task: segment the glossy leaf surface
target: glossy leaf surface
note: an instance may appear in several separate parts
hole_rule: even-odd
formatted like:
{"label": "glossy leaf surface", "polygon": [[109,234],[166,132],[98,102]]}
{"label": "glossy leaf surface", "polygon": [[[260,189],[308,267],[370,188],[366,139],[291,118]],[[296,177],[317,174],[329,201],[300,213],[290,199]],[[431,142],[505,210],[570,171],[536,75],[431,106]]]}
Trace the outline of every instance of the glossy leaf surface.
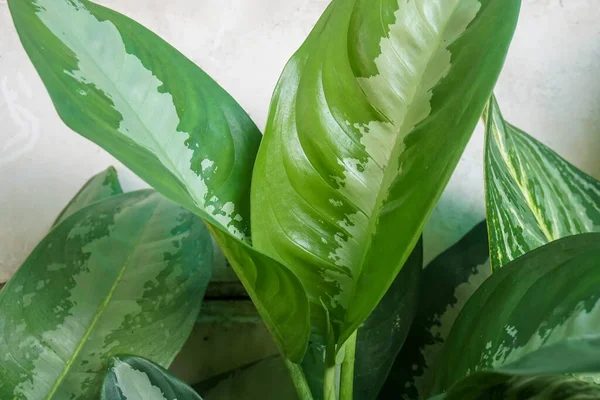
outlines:
{"label": "glossy leaf surface", "polygon": [[196,392],[184,382],[172,375],[168,371],[156,364],[141,357],[127,356],[119,356],[111,358],[106,376],[105,376],[101,393],[101,400],[203,400]]}
{"label": "glossy leaf surface", "polygon": [[426,391],[432,373],[435,369],[442,348],[459,313],[470,297],[491,274],[489,258],[486,222],[482,221],[453,246],[437,257],[424,269],[421,279],[417,310],[407,338],[391,369],[381,393],[382,398],[396,398],[404,400],[415,400],[421,398]]}
{"label": "glossy leaf surface", "polygon": [[[512,372],[509,366],[520,365],[536,366],[529,371],[534,374],[552,373],[558,367],[564,370],[589,359],[597,367],[598,357],[581,356],[593,349],[598,353],[598,322],[600,318],[600,234],[590,233],[560,239],[526,254],[497,271],[475,292],[461,312],[453,327],[444,347],[435,375],[431,394],[441,393],[463,378],[478,371],[503,367],[505,371]],[[549,358],[552,362],[531,362],[541,356]]]}
{"label": "glossy leaf surface", "polygon": [[123,193],[116,171],[112,166],[92,177],[79,191],[62,211],[57,218],[53,225],[56,225],[61,222],[80,209],[101,200]]}
{"label": "glossy leaf surface", "polygon": [[[9,0],[9,7],[22,43],[48,90],[60,116],[69,127],[103,147],[162,194],[195,212],[211,225],[216,237],[261,313],[285,355],[297,361],[301,359],[308,340],[308,305],[305,292],[295,275],[286,268],[250,247],[249,203],[251,174],[261,134],[245,112],[223,89],[199,68],[175,49],[147,29],[123,15],[85,0]],[[287,300],[299,307],[289,307],[284,314],[270,304],[284,304]]]}
{"label": "glossy leaf surface", "polygon": [[212,268],[212,242],[207,230],[198,217],[153,191],[144,190],[113,197],[86,207],[56,226],[36,248],[0,293],[0,377],[0,399],[88,399],[98,395],[108,356],[120,353],[136,354],[153,359],[161,365],[168,366],[185,342],[196,320]]}
{"label": "glossy leaf surface", "polygon": [[479,118],[499,73],[515,26],[520,4],[519,0],[381,0],[334,0],[300,49],[288,63],[276,88],[266,129],[253,174],[252,197],[252,217],[253,239],[256,247],[290,266],[303,282],[313,306],[313,321],[325,333],[325,304],[340,345],[363,322],[386,292],[417,242],[426,220],[440,196]]}
{"label": "glossy leaf surface", "polygon": [[544,244],[562,237],[582,233],[600,231],[600,182],[579,170],[543,144],[504,120],[496,100],[493,96],[483,117],[486,122],[486,145],[485,168],[487,203],[487,216],[489,225],[492,266],[496,269],[524,254]]}

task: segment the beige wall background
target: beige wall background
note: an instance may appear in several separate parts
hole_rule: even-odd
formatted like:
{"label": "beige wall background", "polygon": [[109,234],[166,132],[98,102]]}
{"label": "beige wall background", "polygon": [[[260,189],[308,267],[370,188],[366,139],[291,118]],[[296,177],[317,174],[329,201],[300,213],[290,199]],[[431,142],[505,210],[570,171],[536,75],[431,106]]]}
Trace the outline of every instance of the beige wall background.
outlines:
{"label": "beige wall background", "polygon": [[[5,0],[0,0],[0,283],[8,279],[46,232],[57,214],[89,177],[110,165],[116,166],[126,189],[145,187],[144,183],[101,149],[72,132],[61,123],[42,84],[21,47],[12,23]],[[516,35],[496,91],[506,118],[550,146],[567,159],[596,178],[600,178],[600,10],[598,0],[523,0],[522,12]],[[210,74],[243,105],[260,127],[264,127],[271,93],[284,64],[301,43],[329,1],[323,0],[102,0],[101,3],[132,17],[153,30],[176,47]],[[483,168],[483,131],[478,127],[440,203],[434,213],[425,233],[426,256],[428,260],[450,245],[484,217]]]}

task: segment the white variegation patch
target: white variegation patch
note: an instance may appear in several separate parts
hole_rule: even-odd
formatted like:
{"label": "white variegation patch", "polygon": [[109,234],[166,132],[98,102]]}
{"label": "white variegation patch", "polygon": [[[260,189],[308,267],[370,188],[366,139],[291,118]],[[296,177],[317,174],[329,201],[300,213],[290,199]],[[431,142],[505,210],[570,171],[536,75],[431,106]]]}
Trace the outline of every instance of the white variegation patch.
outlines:
{"label": "white variegation patch", "polygon": [[235,211],[235,204],[210,196],[209,179],[205,172],[210,168],[217,168],[212,160],[206,159],[201,161],[201,171],[193,171],[191,166],[194,152],[186,143],[191,135],[178,129],[180,121],[171,93],[160,90],[165,86],[137,57],[127,52],[119,31],[110,21],[100,21],[78,0],[64,1],[36,0],[36,4],[39,8],[37,16],[72,52],[78,60],[78,70],[64,72],[80,83],[92,85],[111,100],[114,108],[122,117],[118,131],[150,152],[184,185],[196,205],[207,212],[233,235],[241,239],[250,239],[231,222],[240,220],[242,216]]}
{"label": "white variegation patch", "polygon": [[112,371],[117,380],[117,385],[126,400],[167,400],[159,387],[153,385],[146,373],[136,370],[128,364],[116,359],[113,366]]}
{"label": "white variegation patch", "polygon": [[[440,352],[458,315],[470,297],[483,283],[491,274],[491,269],[489,261],[477,266],[476,272],[469,277],[468,281],[456,287],[453,296],[456,300],[455,305],[449,305],[441,315],[436,315],[434,318],[437,323],[431,328],[431,335],[437,339],[436,343],[425,347],[421,351],[426,363],[425,367],[422,374],[412,376],[413,381],[405,384],[407,387],[414,386],[420,395],[424,395],[424,389],[430,377],[430,373],[438,358]],[[487,345],[491,346],[491,342]]]}
{"label": "white variegation patch", "polygon": [[[481,6],[478,0],[399,0],[394,23],[388,27],[390,33],[380,41],[381,53],[374,61],[378,71],[378,75],[357,78],[359,84],[371,104],[386,117],[387,121],[374,121],[367,123],[345,123],[361,133],[360,143],[368,155],[366,162],[348,157],[338,161],[344,169],[344,178],[338,181],[340,193],[361,209],[360,228],[352,233],[354,240],[337,241],[339,246],[331,254],[355,254],[359,257],[349,257],[347,262],[341,261],[343,266],[354,269],[360,260],[361,246],[355,245],[367,242],[366,235],[369,231],[369,224],[375,223],[371,219],[378,216],[377,210],[385,203],[391,183],[401,172],[400,158],[405,149],[405,139],[412,132],[416,125],[426,119],[431,113],[432,90],[450,71],[452,57],[448,47],[461,35],[476,16]],[[358,219],[358,214],[347,217]]]}

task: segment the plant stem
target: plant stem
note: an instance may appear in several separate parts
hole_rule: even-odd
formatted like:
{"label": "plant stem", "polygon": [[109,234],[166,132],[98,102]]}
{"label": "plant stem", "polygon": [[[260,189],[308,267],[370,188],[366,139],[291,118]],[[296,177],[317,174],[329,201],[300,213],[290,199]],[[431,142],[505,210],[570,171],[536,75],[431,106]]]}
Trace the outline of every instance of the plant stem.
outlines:
{"label": "plant stem", "polygon": [[356,330],[349,338],[344,345],[344,350],[345,352],[344,359],[341,366],[340,391],[340,400],[352,400],[353,398],[354,366],[355,362],[356,344],[358,330]]}
{"label": "plant stem", "polygon": [[313,397],[302,368],[300,366],[285,358],[284,357],[284,362],[290,373],[291,378],[294,386],[298,395],[299,399],[304,400],[313,400]]}
{"label": "plant stem", "polygon": [[324,400],[337,400],[336,379],[335,346],[327,346],[325,360],[325,368],[323,385],[324,395]]}

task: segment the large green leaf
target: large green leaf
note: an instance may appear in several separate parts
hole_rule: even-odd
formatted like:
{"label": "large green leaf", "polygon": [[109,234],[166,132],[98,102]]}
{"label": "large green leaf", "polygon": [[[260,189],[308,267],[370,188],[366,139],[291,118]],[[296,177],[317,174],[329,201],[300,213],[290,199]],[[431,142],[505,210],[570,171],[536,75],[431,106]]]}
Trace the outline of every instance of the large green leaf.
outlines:
{"label": "large green leaf", "polygon": [[470,297],[491,274],[489,258],[486,222],[482,221],[458,242],[435,259],[426,267],[422,275],[416,314],[405,342],[393,365],[381,392],[382,398],[396,398],[406,400],[416,400],[425,392],[432,373],[435,369],[440,352],[460,311]]}
{"label": "large green leaf", "polygon": [[77,212],[54,228],[36,248],[0,293],[0,399],[89,399],[98,394],[107,358],[116,353],[136,354],[153,359],[161,365],[168,366],[186,340],[197,318],[202,298],[210,277],[212,262],[212,245],[210,235],[199,218],[153,191],[144,190],[113,197],[93,204]]}
{"label": "large green leaf", "polygon": [[[598,329],[600,318],[600,233],[589,233],[560,239],[537,249],[504,266],[489,278],[471,297],[457,319],[445,344],[434,378],[431,394],[441,393],[465,377],[479,371],[503,367],[505,372],[512,373],[519,368],[528,367],[530,374],[544,374],[560,372],[588,372],[597,371],[600,351]],[[582,363],[587,366],[576,371],[568,371],[574,366]],[[547,362],[539,362],[540,357],[544,357]],[[595,368],[590,371],[584,368]]]}
{"label": "large green leaf", "polygon": [[84,207],[101,200],[123,193],[116,171],[112,166],[92,177],[86,183],[60,213],[53,225],[57,225],[75,212]]}
{"label": "large green leaf", "polygon": [[288,63],[275,90],[265,134],[254,169],[252,191],[252,223],[254,246],[290,266],[303,282],[313,306],[312,318],[323,334],[326,330],[324,304],[330,317],[339,345],[363,322],[386,292],[417,242],[426,220],[440,196],[485,106],[501,68],[515,27],[520,0],[334,0],[301,48]]}
{"label": "large green leaf", "polygon": [[[9,0],[9,7],[22,43],[47,88],[60,116],[69,127],[103,147],[164,195],[198,214],[208,223],[274,336],[285,355],[299,362],[304,352],[309,334],[308,300],[300,282],[291,271],[250,247],[249,194],[251,174],[261,135],[255,125],[237,103],[216,83],[192,62],[149,30],[121,14],[84,0]],[[289,301],[289,306],[283,314],[280,306]]]}
{"label": "large green leaf", "polygon": [[496,99],[492,97],[484,114],[486,125],[486,145],[485,168],[487,203],[487,215],[489,227],[492,267],[496,269],[524,254],[542,245],[559,238],[580,233],[600,231],[600,182],[587,175],[569,163],[547,147],[524,132],[505,121],[502,116]]}
{"label": "large green leaf", "polygon": [[108,371],[104,379],[101,395],[101,400],[202,400],[200,396],[190,387],[186,383],[175,377],[158,365],[141,357],[129,356],[117,356],[110,359]]}

